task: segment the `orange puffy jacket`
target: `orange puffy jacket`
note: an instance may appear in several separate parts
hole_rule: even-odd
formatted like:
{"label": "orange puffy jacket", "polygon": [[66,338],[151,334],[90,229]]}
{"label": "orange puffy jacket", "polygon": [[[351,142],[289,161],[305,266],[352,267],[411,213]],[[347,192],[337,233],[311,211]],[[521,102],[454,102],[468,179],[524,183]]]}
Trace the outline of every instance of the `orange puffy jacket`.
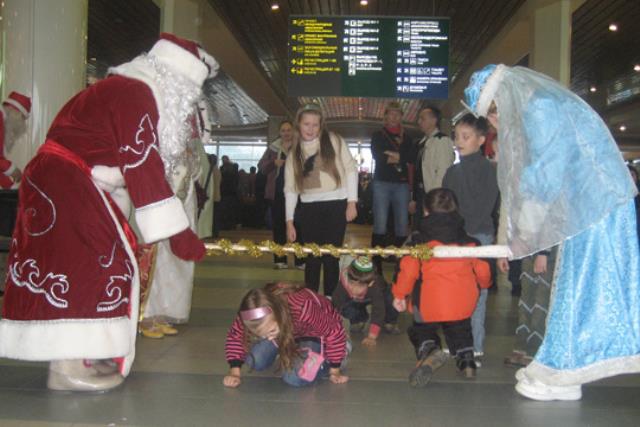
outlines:
{"label": "orange puffy jacket", "polygon": [[[479,294],[479,288],[488,288],[491,283],[491,275],[489,265],[486,261],[475,258],[433,258],[424,262],[406,255],[400,262],[400,269],[397,279],[392,288],[392,292],[395,298],[404,300],[407,296],[416,295],[413,288],[421,281],[419,292],[419,303],[415,301],[408,306],[418,305],[423,322],[436,322],[455,321],[470,318],[475,308]],[[443,246],[441,242],[433,240],[427,243],[428,247]],[[476,246],[472,244],[467,246]]]}

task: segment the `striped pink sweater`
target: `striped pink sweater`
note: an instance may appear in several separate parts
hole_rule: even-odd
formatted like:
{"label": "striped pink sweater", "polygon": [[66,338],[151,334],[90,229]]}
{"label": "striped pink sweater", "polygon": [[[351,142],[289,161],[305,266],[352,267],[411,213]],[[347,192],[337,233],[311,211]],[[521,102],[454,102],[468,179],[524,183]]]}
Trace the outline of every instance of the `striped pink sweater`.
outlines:
{"label": "striped pink sweater", "polygon": [[[333,307],[330,301],[308,289],[303,289],[288,296],[288,303],[293,323],[293,333],[295,338],[306,337],[315,337],[323,340],[324,346],[324,355],[332,367],[338,367],[346,355],[346,336],[340,315]],[[247,352],[243,345],[244,339],[245,327],[238,314],[228,332],[225,344],[226,361],[232,366],[241,366],[245,359]]]}

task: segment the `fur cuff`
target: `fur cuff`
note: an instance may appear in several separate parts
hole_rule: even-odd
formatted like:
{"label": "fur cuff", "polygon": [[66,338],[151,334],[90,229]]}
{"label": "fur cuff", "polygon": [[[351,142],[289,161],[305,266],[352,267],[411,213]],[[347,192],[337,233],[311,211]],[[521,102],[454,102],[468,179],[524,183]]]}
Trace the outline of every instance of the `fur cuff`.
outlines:
{"label": "fur cuff", "polygon": [[152,243],[172,236],[189,227],[189,221],[187,217],[182,204],[178,198],[172,197],[135,209],[135,219],[143,238],[146,243]]}

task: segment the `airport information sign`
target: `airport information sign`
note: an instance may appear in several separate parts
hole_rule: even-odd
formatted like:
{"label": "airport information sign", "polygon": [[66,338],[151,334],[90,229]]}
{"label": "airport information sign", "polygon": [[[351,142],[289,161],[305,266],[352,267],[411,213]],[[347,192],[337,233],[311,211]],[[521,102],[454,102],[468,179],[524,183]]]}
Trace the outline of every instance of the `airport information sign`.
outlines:
{"label": "airport information sign", "polygon": [[332,16],[326,17],[291,16],[289,23],[288,96],[337,96],[447,99],[448,95],[449,73],[449,18]]}

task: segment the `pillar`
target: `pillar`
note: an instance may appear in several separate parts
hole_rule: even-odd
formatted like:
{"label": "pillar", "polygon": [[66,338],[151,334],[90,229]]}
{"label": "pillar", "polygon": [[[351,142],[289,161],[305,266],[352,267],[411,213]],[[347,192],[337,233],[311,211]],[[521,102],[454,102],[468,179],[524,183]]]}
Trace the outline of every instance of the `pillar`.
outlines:
{"label": "pillar", "polygon": [[530,67],[559,81],[568,87],[570,82],[572,5],[570,0],[558,0],[551,2],[538,1],[541,5],[534,8],[531,14],[531,48]]}
{"label": "pillar", "polygon": [[14,90],[32,97],[32,112],[27,124],[28,128],[23,140],[17,142],[8,156],[22,169],[35,154],[39,146],[44,142],[46,134],[53,120],[60,109],[71,97],[84,88],[85,80],[87,32],[88,0],[4,0],[2,9],[3,71],[2,94],[3,98]]}

